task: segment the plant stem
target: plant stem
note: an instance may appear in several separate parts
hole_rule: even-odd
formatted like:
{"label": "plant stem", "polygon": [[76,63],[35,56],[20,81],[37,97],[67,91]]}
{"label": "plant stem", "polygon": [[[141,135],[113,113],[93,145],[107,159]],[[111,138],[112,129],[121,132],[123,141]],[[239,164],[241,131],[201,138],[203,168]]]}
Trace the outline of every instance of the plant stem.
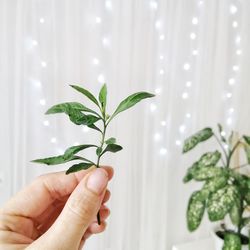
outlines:
{"label": "plant stem", "polygon": [[[226,160],[228,159],[228,155],[226,151],[218,137],[217,137],[215,133],[214,136],[216,139],[216,140],[221,148],[225,156]],[[223,158],[222,159],[223,165],[226,167],[227,166]]]}
{"label": "plant stem", "polygon": [[247,163],[236,167],[233,167],[234,170],[237,169],[243,168],[247,166],[249,166],[249,164]]}
{"label": "plant stem", "polygon": [[[103,129],[101,141],[101,145],[100,146],[102,152],[103,149],[103,144],[104,146],[106,132],[107,126],[105,116],[105,114],[106,116],[105,111],[102,112],[103,118],[102,117],[103,123]],[[101,153],[98,155],[96,167],[99,168],[100,166]],[[97,217],[98,225],[100,225],[101,224],[100,211],[98,211]]]}
{"label": "plant stem", "polygon": [[230,167],[230,163],[233,155],[235,151],[241,142],[241,139],[239,139],[229,154],[229,155],[227,159],[227,167],[229,168]]}

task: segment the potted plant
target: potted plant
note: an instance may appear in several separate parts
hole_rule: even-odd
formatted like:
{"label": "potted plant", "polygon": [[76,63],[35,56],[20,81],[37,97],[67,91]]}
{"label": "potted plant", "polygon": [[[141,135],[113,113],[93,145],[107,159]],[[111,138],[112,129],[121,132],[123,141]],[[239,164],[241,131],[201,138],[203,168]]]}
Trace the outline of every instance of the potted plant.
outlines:
{"label": "potted plant", "polygon": [[[206,211],[211,222],[220,222],[221,226],[213,233],[216,240],[216,249],[231,250],[250,249],[248,230],[248,226],[250,223],[250,218],[247,210],[250,206],[250,177],[240,172],[241,169],[250,165],[250,137],[245,135],[234,141],[236,133],[232,131],[229,137],[226,136],[220,123],[218,126],[218,133],[216,133],[210,128],[205,128],[185,140],[183,147],[183,153],[187,153],[201,143],[214,137],[217,142],[219,148],[212,152],[204,153],[192,166],[188,168],[187,172],[183,180],[186,183],[192,180],[204,183],[201,189],[192,193],[188,203],[186,218],[189,231],[194,232],[199,226]],[[243,165],[233,166],[232,161],[234,154],[243,148],[247,159]],[[227,218],[229,223],[224,223]],[[244,234],[244,229],[248,233]]]}

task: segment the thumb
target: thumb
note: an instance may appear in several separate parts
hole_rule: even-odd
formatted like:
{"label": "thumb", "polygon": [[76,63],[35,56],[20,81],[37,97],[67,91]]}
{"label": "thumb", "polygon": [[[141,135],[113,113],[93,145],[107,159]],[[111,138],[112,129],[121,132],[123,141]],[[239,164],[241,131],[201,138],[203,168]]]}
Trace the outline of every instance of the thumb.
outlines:
{"label": "thumb", "polygon": [[[105,193],[108,182],[108,174],[105,170],[101,168],[97,168],[92,171],[88,174],[85,177],[78,185],[72,193],[60,215],[52,226],[47,232],[49,235],[50,241],[56,243],[56,249],[78,249],[82,238],[88,227],[90,225],[97,214],[100,208],[103,197]],[[60,246],[59,248],[58,243]]]}

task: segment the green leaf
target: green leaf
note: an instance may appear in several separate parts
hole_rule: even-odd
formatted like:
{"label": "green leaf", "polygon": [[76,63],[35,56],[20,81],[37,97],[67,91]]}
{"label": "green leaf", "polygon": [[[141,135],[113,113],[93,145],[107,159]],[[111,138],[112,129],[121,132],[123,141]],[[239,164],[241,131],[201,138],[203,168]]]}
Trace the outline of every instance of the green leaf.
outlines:
{"label": "green leaf", "polygon": [[101,106],[103,110],[104,112],[106,108],[107,98],[107,88],[106,84],[104,84],[101,89],[99,95],[99,99]]}
{"label": "green leaf", "polygon": [[212,193],[210,197],[208,199],[207,206],[207,210],[209,217],[210,221],[217,221],[222,220],[231,209],[234,204],[235,200],[238,196],[238,190],[235,186],[229,185],[227,185],[227,186],[223,188],[218,190],[214,193]]}
{"label": "green leaf", "polygon": [[95,114],[99,114],[93,110],[92,110],[88,108],[82,104],[77,102],[65,102],[67,103],[63,103],[52,106],[45,114],[49,114],[64,113],[68,114],[71,112],[69,111],[75,110],[80,111],[87,112]]}
{"label": "green leaf", "polygon": [[90,92],[88,90],[76,85],[70,85],[70,86],[87,97],[87,98],[97,105],[99,108],[99,104],[97,100],[94,95]]}
{"label": "green leaf", "polygon": [[250,144],[250,136],[243,136],[244,139],[249,146]]}
{"label": "green leaf", "polygon": [[195,172],[198,168],[205,167],[217,164],[221,157],[221,153],[219,151],[215,151],[213,152],[209,152],[202,155],[200,159],[191,166],[187,171],[187,173],[183,180],[184,182],[185,183],[186,183],[193,179],[193,176]]}
{"label": "green leaf", "polygon": [[77,153],[85,149],[93,147],[97,147],[96,145],[88,144],[84,145],[81,145],[73,146],[67,149],[64,154],[64,158],[66,158],[66,159],[71,157]]}
{"label": "green leaf", "polygon": [[206,128],[200,131],[188,138],[184,141],[183,153],[185,153],[189,151],[195,147],[200,143],[207,140],[213,136],[213,132],[211,128]]}
{"label": "green leaf", "polygon": [[155,95],[150,93],[144,92],[138,92],[129,96],[120,103],[115,111],[111,117],[109,121],[113,119],[117,114],[126,110],[132,107],[136,104],[142,100],[147,98],[151,98],[155,96]]}
{"label": "green leaf", "polygon": [[226,232],[225,234],[224,241],[224,245],[222,249],[223,250],[240,250],[242,249],[241,240],[240,236],[238,234],[230,232]]}
{"label": "green leaf", "polygon": [[202,181],[219,176],[225,175],[226,174],[226,170],[224,168],[220,167],[210,166],[206,166],[208,167],[201,167],[196,169],[193,174],[193,178],[197,181]]}
{"label": "green leaf", "polygon": [[99,129],[96,125],[92,124],[88,125],[89,128],[96,130],[102,133],[101,129]]}
{"label": "green leaf", "polygon": [[99,156],[100,156],[102,152],[102,148],[100,147],[99,146],[96,150],[96,155]]}
{"label": "green leaf", "polygon": [[115,144],[116,143],[116,139],[113,137],[110,138],[105,141],[105,142],[107,145],[110,144]]}
{"label": "green leaf", "polygon": [[39,163],[49,165],[55,165],[64,163],[75,160],[81,159],[81,157],[76,156],[72,156],[68,158],[65,158],[64,155],[60,155],[58,156],[52,157],[40,159],[33,160],[32,162],[37,163]]}
{"label": "green leaf", "polygon": [[248,145],[244,145],[244,148],[246,155],[248,163],[249,165],[250,163],[250,146]]}
{"label": "green leaf", "polygon": [[240,224],[242,212],[241,203],[240,199],[238,199],[240,198],[236,199],[231,209],[229,214],[230,216],[230,218],[232,222],[235,226],[238,226]]}
{"label": "green leaf", "polygon": [[220,175],[222,176],[218,176],[207,180],[203,187],[203,190],[207,192],[209,195],[209,193],[213,193],[222,188],[226,186],[228,181],[228,176],[226,175]]}
{"label": "green leaf", "polygon": [[225,136],[223,136],[223,132],[224,132],[223,128],[221,124],[218,124],[218,128],[220,135],[221,140],[225,143],[227,142]]}
{"label": "green leaf", "polygon": [[205,209],[205,200],[201,192],[199,191],[195,191],[190,198],[187,211],[187,225],[190,232],[195,231],[199,226],[203,217]]}
{"label": "green leaf", "polygon": [[102,153],[102,155],[107,152],[110,152],[115,153],[123,149],[120,145],[116,144],[108,144],[107,146]]}
{"label": "green leaf", "polygon": [[67,175],[71,173],[83,170],[85,170],[91,167],[92,166],[94,165],[92,164],[83,162],[83,163],[76,164],[69,168],[66,172]]}

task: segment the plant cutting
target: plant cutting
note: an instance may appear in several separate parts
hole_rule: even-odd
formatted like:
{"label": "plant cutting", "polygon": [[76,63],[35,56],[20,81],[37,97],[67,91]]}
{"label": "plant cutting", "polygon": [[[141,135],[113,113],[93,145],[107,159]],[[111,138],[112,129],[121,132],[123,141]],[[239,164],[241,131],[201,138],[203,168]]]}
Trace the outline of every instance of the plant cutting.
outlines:
{"label": "plant cutting", "polygon": [[[85,144],[74,146],[72,146],[65,150],[64,154],[47,158],[33,160],[32,162],[50,165],[55,165],[73,161],[78,161],[78,163],[74,163],[65,173],[68,174],[95,166],[99,169],[101,159],[106,153],[110,152],[115,153],[122,150],[122,146],[116,143],[116,139],[114,137],[106,138],[106,134],[108,126],[113,119],[120,113],[132,107],[144,99],[154,97],[153,94],[145,92],[138,92],[129,96],[122,101],[111,115],[107,112],[107,87],[105,83],[100,90],[98,97],[96,97],[88,90],[80,86],[70,85],[74,90],[79,92],[95,105],[96,109],[92,109],[81,103],[77,102],[70,102],[62,103],[52,106],[45,114],[53,114],[64,113],[69,117],[70,121],[79,126],[86,126],[96,131],[100,134],[100,145],[92,144]],[[94,149],[96,154],[96,161],[89,159],[85,156],[80,155],[80,152],[90,148]],[[100,224],[100,215],[98,212],[97,219],[99,226]]]}
{"label": "plant cutting", "polygon": [[[206,211],[211,222],[221,222],[220,230],[216,232],[216,236],[221,239],[222,243],[219,249],[228,250],[233,250],[250,249],[249,235],[243,234],[244,230],[249,231],[250,219],[249,215],[250,199],[250,177],[238,171],[250,165],[250,137],[245,135],[235,140],[237,133],[233,132],[227,138],[224,132],[222,126],[218,123],[218,133],[214,132],[212,128],[205,128],[185,140],[183,147],[183,153],[187,153],[201,143],[207,140],[214,138],[218,145],[218,149],[212,152],[204,153],[192,166],[188,168],[187,172],[183,180],[186,183],[192,180],[203,183],[202,189],[193,192],[189,200],[186,217],[188,229],[193,233],[199,226]],[[240,152],[243,149],[245,156],[245,160],[242,165],[233,166],[232,160],[235,154]],[[228,218],[229,223],[225,223],[224,219]]]}

